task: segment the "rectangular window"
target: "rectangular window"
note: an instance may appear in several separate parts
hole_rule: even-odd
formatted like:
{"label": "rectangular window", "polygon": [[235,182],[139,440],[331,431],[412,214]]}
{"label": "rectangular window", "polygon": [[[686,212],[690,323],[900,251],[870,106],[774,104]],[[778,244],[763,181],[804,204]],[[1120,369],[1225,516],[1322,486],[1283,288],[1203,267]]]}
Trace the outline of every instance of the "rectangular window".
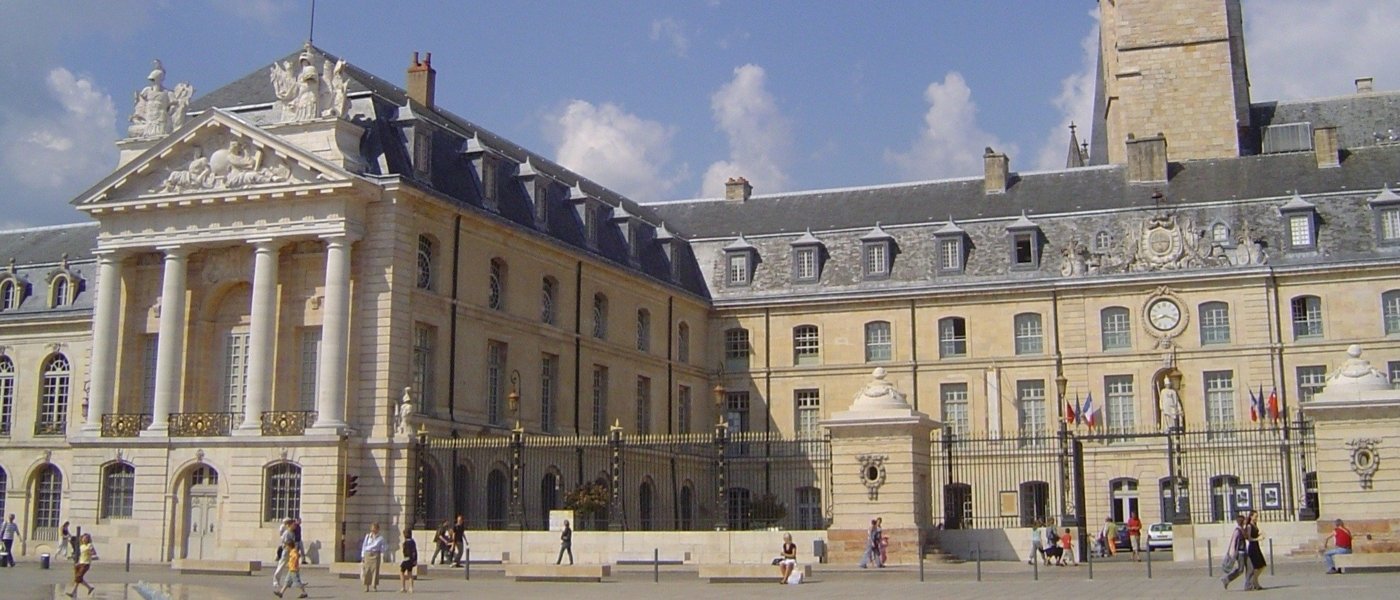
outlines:
{"label": "rectangular window", "polygon": [[1208,426],[1213,429],[1225,429],[1233,427],[1235,423],[1235,403],[1233,379],[1233,371],[1208,371],[1203,373],[1202,379],[1205,383],[1206,397],[1206,418]]}
{"label": "rectangular window", "polygon": [[813,281],[818,278],[817,267],[817,248],[812,247],[794,249],[794,276],[797,281]]}
{"label": "rectangular window", "polygon": [[1019,418],[1020,435],[1026,439],[1025,443],[1035,445],[1046,443],[1042,437],[1046,435],[1045,388],[1044,380],[1018,380],[1017,385],[1017,398],[1020,411]]}
{"label": "rectangular window", "polygon": [[1222,302],[1211,302],[1202,305],[1200,312],[1200,333],[1202,345],[1219,344],[1229,344],[1231,336],[1228,305]]}
{"label": "rectangular window", "polygon": [[747,253],[739,252],[733,252],[728,255],[728,282],[730,285],[741,286],[749,284],[749,257]]}
{"label": "rectangular window", "polygon": [[1381,242],[1393,242],[1400,241],[1400,208],[1388,208],[1379,211]]}
{"label": "rectangular window", "polygon": [[730,371],[746,371],[749,367],[751,351],[749,341],[749,332],[745,329],[730,329],[725,331],[725,368]]}
{"label": "rectangular window", "polygon": [[592,435],[604,435],[608,433],[607,418],[608,368],[603,366],[594,365],[592,381],[593,410],[592,417]]}
{"label": "rectangular window", "polygon": [[794,364],[799,365],[809,365],[820,364],[820,343],[819,330],[816,326],[805,325],[794,328]]}
{"label": "rectangular window", "polygon": [[865,277],[882,277],[888,275],[889,266],[888,257],[888,245],[884,242],[866,243],[864,247],[865,253]]}
{"label": "rectangular window", "polygon": [[676,357],[679,362],[685,364],[689,363],[690,359],[690,330],[688,324],[682,323],[677,327],[677,342]]}
{"label": "rectangular window", "polygon": [[501,425],[504,421],[504,405],[505,383],[504,379],[506,370],[507,350],[506,344],[498,341],[488,340],[486,383],[487,416],[488,422],[494,425]]}
{"label": "rectangular window", "polygon": [[1400,334],[1400,291],[1390,291],[1382,294],[1383,315],[1384,331],[1387,335]]}
{"label": "rectangular window", "polygon": [[1303,249],[1310,248],[1313,244],[1310,215],[1293,215],[1288,218],[1288,223],[1291,248]]}
{"label": "rectangular window", "polygon": [[1036,263],[1035,242],[1036,234],[1032,232],[1018,233],[1013,235],[1013,267],[1034,267]]}
{"label": "rectangular window", "polygon": [[1101,314],[1101,331],[1103,350],[1129,349],[1131,345],[1131,338],[1129,312],[1126,308],[1116,307],[1103,310]]}
{"label": "rectangular window", "polygon": [[960,317],[950,317],[939,320],[940,358],[962,357],[967,355],[967,343],[966,320]]}
{"label": "rectangular window", "polygon": [[598,212],[597,208],[591,205],[585,205],[583,213],[584,215],[584,226],[586,239],[588,244],[596,247],[598,243]]}
{"label": "rectangular window", "polygon": [[435,328],[425,324],[419,323],[415,324],[412,371],[412,379],[420,411],[426,414],[437,414],[435,403],[433,373],[435,362],[434,358],[435,344]]}
{"label": "rectangular window", "polygon": [[1106,420],[1109,431],[1116,432],[1131,432],[1135,424],[1134,381],[1131,375],[1125,376],[1105,376]]}
{"label": "rectangular window", "polygon": [[[316,410],[319,353],[322,335],[320,327],[307,327],[302,329],[300,343],[300,378],[298,392],[299,410],[306,411],[312,411]],[[423,407],[420,402],[419,409]]]}
{"label": "rectangular window", "polygon": [[1323,329],[1321,305],[1320,298],[1313,296],[1302,296],[1293,299],[1290,304],[1295,339],[1314,338],[1319,338],[1323,336]]}
{"label": "rectangular window", "polygon": [[146,334],[143,340],[143,380],[142,413],[153,414],[155,401],[156,387],[156,371],[158,351],[158,334]]}
{"label": "rectangular window", "polygon": [[1325,384],[1326,376],[1326,366],[1300,366],[1296,368],[1298,396],[1299,402],[1305,404],[1310,402],[1317,393],[1321,392]]}
{"label": "rectangular window", "polygon": [[958,239],[945,239],[940,241],[940,262],[941,270],[949,272],[962,272],[962,241]]}
{"label": "rectangular window", "polygon": [[[0,437],[7,437],[11,434],[14,412],[15,372],[13,362],[7,358],[0,358]],[[2,507],[5,492],[0,490],[0,507]],[[4,514],[2,508],[0,508],[0,514]]]}
{"label": "rectangular window", "polygon": [[636,432],[643,435],[651,433],[651,378],[639,375],[636,382]]}
{"label": "rectangular window", "polygon": [[243,413],[247,387],[248,355],[249,333],[245,332],[230,332],[226,338],[224,359],[224,375],[223,396],[225,411],[241,415]]}
{"label": "rectangular window", "polygon": [[691,432],[692,420],[692,387],[685,385],[680,385],[678,389],[678,433],[684,434]]}
{"label": "rectangular window", "polygon": [[637,314],[636,330],[636,346],[638,351],[647,352],[650,350],[651,327],[650,318],[650,313],[645,310],[639,310]]}
{"label": "rectangular window", "polygon": [[1400,384],[1400,361],[1389,361],[1387,364],[1387,371],[1392,385],[1396,384]]}
{"label": "rectangular window", "polygon": [[799,438],[817,438],[821,436],[819,425],[821,414],[820,391],[815,389],[795,390],[796,431]]}
{"label": "rectangular window", "polygon": [[890,323],[885,321],[878,321],[865,324],[865,354],[866,362],[887,362],[892,360],[892,336]]}
{"label": "rectangular window", "polygon": [[[727,432],[731,436],[749,431],[750,425],[749,413],[750,409],[749,395],[748,391],[731,391],[726,394],[725,415],[725,422],[727,426]],[[726,453],[731,456],[740,456],[748,454],[748,445],[744,443],[735,443],[727,445]]]}
{"label": "rectangular window", "polygon": [[949,432],[955,435],[966,435],[969,431],[969,412],[968,383],[945,383],[940,386],[941,409],[942,419]]}
{"label": "rectangular window", "polygon": [[555,418],[558,372],[558,355],[543,353],[541,357],[540,386],[540,409],[541,429],[545,432],[555,432]]}
{"label": "rectangular window", "polygon": [[1015,354],[1020,355],[1028,355],[1041,354],[1043,350],[1043,331],[1041,315],[1032,313],[1014,316],[1015,338]]}

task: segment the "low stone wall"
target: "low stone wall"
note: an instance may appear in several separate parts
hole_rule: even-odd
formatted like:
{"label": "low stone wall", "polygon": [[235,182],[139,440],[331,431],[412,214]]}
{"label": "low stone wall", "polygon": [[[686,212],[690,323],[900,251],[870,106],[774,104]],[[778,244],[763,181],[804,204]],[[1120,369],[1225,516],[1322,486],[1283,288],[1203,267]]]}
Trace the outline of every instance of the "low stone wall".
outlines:
{"label": "low stone wall", "polygon": [[[600,564],[651,558],[655,550],[659,550],[661,560],[681,560],[688,564],[770,564],[773,558],[780,555],[784,533],[790,533],[798,549],[799,563],[818,563],[813,554],[814,540],[826,541],[828,532],[819,530],[783,531],[618,532],[574,530],[572,549],[576,563]],[[465,534],[474,559],[508,557],[507,564],[553,564],[559,553],[559,531],[469,531]],[[413,533],[419,545],[420,562],[427,562],[435,547],[431,543],[435,532],[430,530],[418,530]]]}
{"label": "low stone wall", "polygon": [[[1031,530],[1027,528],[1008,528],[1004,529],[942,530],[934,533],[934,542],[940,550],[966,560],[975,560],[974,552],[980,547],[983,561],[1025,561],[1031,553]],[[1210,540],[1210,551],[1219,559],[1235,525],[1231,522],[1193,525],[1178,525],[1173,528],[1174,539],[1172,557],[1173,561],[1187,561],[1204,560],[1208,556],[1206,540]],[[1273,540],[1275,556],[1284,556],[1296,549],[1321,540],[1327,533],[1319,534],[1320,522],[1305,521],[1301,522],[1270,522],[1260,525],[1266,540]],[[1396,521],[1394,531],[1400,531],[1400,521]],[[1326,533],[1331,531],[1330,522],[1325,528]],[[1090,530],[1091,537],[1097,534],[1097,530]],[[1148,543],[1144,535],[1143,544]]]}

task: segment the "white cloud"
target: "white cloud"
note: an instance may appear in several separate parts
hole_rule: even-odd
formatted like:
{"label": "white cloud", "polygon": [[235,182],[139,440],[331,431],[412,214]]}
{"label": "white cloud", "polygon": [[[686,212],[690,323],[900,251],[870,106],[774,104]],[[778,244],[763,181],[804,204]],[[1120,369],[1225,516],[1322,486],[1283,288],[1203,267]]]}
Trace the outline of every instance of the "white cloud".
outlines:
{"label": "white cloud", "polygon": [[1354,78],[1374,76],[1377,90],[1400,90],[1400,62],[1394,59],[1400,52],[1400,0],[1370,0],[1363,2],[1352,0],[1248,0],[1245,5],[1245,37],[1252,101],[1285,100],[1344,95],[1354,92]]}
{"label": "white cloud", "polygon": [[650,37],[651,41],[665,41],[670,44],[671,50],[675,55],[683,58],[687,56],[690,41],[683,30],[683,25],[670,17],[654,20],[651,24]]}
{"label": "white cloud", "polygon": [[666,199],[679,180],[686,176],[684,166],[668,174],[674,130],[660,123],[639,118],[610,103],[597,105],[581,100],[572,100],[559,112],[548,117],[544,133],[553,143],[557,162],[632,199],[643,202]]}
{"label": "white cloud", "polygon": [[116,113],[112,99],[88,78],[76,76],[64,68],[54,68],[46,76],[47,102],[24,112],[13,109],[7,112],[4,123],[0,128],[0,166],[4,179],[11,180],[26,189],[11,191],[16,198],[25,194],[24,210],[17,211],[12,206],[10,215],[21,215],[30,224],[77,220],[66,201],[115,167],[117,154],[113,144],[116,136],[113,129]]}
{"label": "white cloud", "polygon": [[704,175],[701,194],[705,197],[723,196],[725,180],[739,176],[746,177],[761,194],[788,190],[789,180],[785,170],[789,163],[792,144],[791,124],[778,108],[774,97],[765,88],[765,70],[758,65],[748,64],[734,69],[734,78],[711,96],[711,107],[717,126],[728,136],[729,158],[710,164]]}
{"label": "white cloud", "polygon": [[983,170],[983,148],[989,146],[1010,156],[1014,162],[1018,147],[1002,141],[979,127],[976,121],[976,106],[972,99],[972,93],[960,73],[954,71],[947,74],[942,82],[933,82],[926,88],[924,96],[930,106],[924,117],[924,129],[907,151],[899,152],[887,149],[884,158],[897,167],[903,176],[918,179],[979,175]]}
{"label": "white cloud", "polygon": [[1095,20],[1095,25],[1080,41],[1081,59],[1078,71],[1062,78],[1060,93],[1050,101],[1060,114],[1059,121],[1049,132],[1034,161],[1035,169],[1040,170],[1064,169],[1068,153],[1068,128],[1071,123],[1078,126],[1076,134],[1080,142],[1087,142],[1091,134],[1093,102],[1097,76],[1097,56],[1099,45],[1098,14],[1096,10],[1089,13]]}

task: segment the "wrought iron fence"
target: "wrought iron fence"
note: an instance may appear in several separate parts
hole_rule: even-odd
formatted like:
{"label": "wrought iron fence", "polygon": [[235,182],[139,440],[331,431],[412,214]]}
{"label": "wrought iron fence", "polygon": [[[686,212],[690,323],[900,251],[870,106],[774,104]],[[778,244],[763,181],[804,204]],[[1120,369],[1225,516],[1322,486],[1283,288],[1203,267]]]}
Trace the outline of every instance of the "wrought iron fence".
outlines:
{"label": "wrought iron fence", "polygon": [[1124,521],[1134,512],[1144,521],[1215,522],[1227,520],[1240,510],[1259,510],[1264,520],[1281,521],[1317,518],[1315,480],[1316,445],[1310,423],[1299,423],[1228,428],[1197,426],[1160,430],[1069,430],[1060,435],[1026,437],[962,436],[936,431],[931,442],[935,478],[933,519],[947,529],[1027,527],[1040,520],[1092,526],[1103,520]]}
{"label": "wrought iron fence", "polygon": [[136,437],[151,424],[153,416],[149,413],[141,414],[102,414],[101,431],[101,437]]}
{"label": "wrought iron fence", "polygon": [[776,434],[746,432],[729,435],[722,427],[713,434],[655,435],[624,435],[617,429],[604,436],[555,436],[514,434],[508,437],[474,438],[422,438],[418,445],[418,500],[415,512],[419,523],[436,524],[462,514],[471,528],[547,529],[549,510],[571,508],[580,528],[647,531],[762,528],[823,529],[830,518],[830,456],[828,439],[789,439]]}
{"label": "wrought iron fence", "polygon": [[317,417],[317,411],[266,411],[261,414],[261,434],[267,436],[286,436],[303,435],[306,429],[314,423]]}
{"label": "wrought iron fence", "polygon": [[168,431],[169,437],[209,437],[229,435],[234,423],[242,419],[243,412],[202,412],[200,413],[170,413],[168,417],[169,427]]}

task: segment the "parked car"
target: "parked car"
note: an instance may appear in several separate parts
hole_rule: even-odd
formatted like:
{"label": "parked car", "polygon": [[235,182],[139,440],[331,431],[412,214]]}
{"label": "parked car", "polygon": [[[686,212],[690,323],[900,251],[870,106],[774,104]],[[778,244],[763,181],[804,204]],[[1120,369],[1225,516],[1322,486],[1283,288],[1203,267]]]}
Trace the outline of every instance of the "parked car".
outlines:
{"label": "parked car", "polygon": [[1173,532],[1171,523],[1162,522],[1150,525],[1147,532],[1147,546],[1149,551],[1160,549],[1168,549],[1173,547]]}

